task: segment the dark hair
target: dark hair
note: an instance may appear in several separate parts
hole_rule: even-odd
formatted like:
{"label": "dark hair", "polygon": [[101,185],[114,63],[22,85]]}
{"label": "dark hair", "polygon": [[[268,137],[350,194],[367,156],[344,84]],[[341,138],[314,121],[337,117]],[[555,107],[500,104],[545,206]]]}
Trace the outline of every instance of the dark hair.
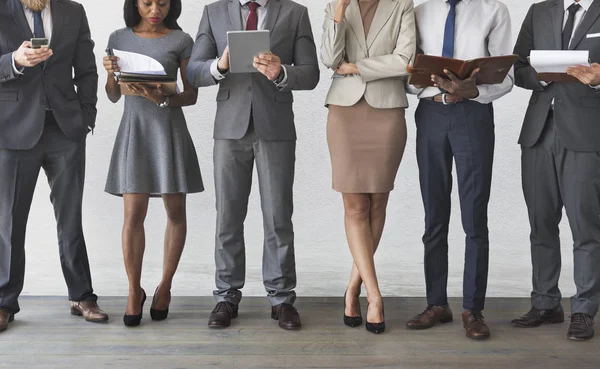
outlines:
{"label": "dark hair", "polygon": [[[125,0],[124,5],[124,19],[127,27],[132,28],[138,25],[142,21],[137,5],[137,0]],[[177,21],[181,14],[182,10],[182,5],[181,0],[170,0],[170,9],[168,14],[164,20],[164,23],[167,28],[181,30],[181,28],[178,24]]]}

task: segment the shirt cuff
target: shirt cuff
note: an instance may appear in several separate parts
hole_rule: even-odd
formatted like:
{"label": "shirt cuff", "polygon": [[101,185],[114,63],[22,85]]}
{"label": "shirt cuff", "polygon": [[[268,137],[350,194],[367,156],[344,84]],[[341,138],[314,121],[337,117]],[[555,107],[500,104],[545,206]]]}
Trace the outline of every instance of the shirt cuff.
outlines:
{"label": "shirt cuff", "polygon": [[599,90],[600,92],[600,85],[594,85],[596,86],[592,85],[589,85],[592,89],[597,90]]}
{"label": "shirt cuff", "polygon": [[12,64],[13,70],[16,75],[23,75],[24,68],[17,69],[15,62],[15,57],[13,52],[12,54]]}
{"label": "shirt cuff", "polygon": [[211,74],[215,80],[219,81],[225,78],[227,74],[227,72],[224,74],[220,73],[218,69],[218,63],[220,59],[221,58],[217,58],[211,63],[210,70]]}
{"label": "shirt cuff", "polygon": [[287,70],[284,65],[281,65],[281,67],[283,71],[283,79],[278,83],[276,83],[276,87],[280,89],[285,87],[287,84],[288,79]]}

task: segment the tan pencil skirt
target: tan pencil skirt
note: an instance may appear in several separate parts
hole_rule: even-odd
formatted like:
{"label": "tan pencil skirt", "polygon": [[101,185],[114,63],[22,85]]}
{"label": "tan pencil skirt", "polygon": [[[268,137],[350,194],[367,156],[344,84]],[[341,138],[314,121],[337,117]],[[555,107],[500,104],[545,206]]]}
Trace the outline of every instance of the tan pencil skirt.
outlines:
{"label": "tan pencil skirt", "polygon": [[327,139],[331,158],[332,168],[333,190],[344,193],[384,193],[393,190],[395,178],[405,149],[407,137],[407,131],[405,117],[405,109],[401,108],[387,109],[379,109],[371,107],[363,97],[359,102],[352,106],[346,107],[329,105],[327,128]]}

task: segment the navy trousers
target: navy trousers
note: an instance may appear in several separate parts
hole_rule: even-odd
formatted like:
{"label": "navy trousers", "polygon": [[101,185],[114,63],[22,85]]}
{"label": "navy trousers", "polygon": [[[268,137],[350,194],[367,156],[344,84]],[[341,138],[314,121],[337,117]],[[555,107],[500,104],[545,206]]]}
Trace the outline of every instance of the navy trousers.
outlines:
{"label": "navy trousers", "polygon": [[447,305],[448,253],[448,233],[451,208],[452,174],[453,158],[456,166],[461,211],[462,223],[466,238],[463,285],[463,309],[483,311],[487,286],[489,254],[488,219],[487,214],[492,174],[494,144],[495,140],[493,108],[492,104],[482,104],[472,101],[466,101],[448,105],[421,99],[416,112],[417,138],[417,156],[421,190],[425,213],[425,232],[423,238],[425,252],[424,263],[428,305]]}

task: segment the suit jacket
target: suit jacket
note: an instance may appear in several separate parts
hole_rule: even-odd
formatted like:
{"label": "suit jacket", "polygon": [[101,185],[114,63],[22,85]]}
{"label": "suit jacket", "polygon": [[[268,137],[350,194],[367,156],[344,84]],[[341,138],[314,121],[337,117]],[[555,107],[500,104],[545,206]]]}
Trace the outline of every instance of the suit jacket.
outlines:
{"label": "suit jacket", "polygon": [[33,37],[20,0],[0,0],[0,149],[10,149],[21,150],[33,148],[43,133],[47,105],[51,108],[58,124],[66,136],[72,140],[82,139],[95,126],[98,80],[97,70],[89,26],[83,6],[71,0],[51,0],[53,30],[50,44],[53,54],[44,64],[25,69],[22,76],[14,73],[12,62],[12,54],[23,42]]}
{"label": "suit jacket", "polygon": [[296,135],[292,105],[293,101],[292,90],[311,90],[315,88],[320,78],[316,50],[307,8],[289,0],[269,0],[266,27],[270,32],[271,52],[280,58],[287,71],[287,82],[285,86],[277,88],[275,84],[260,73],[227,74],[226,78],[217,82],[213,77],[210,70],[211,63],[222,54],[227,45],[227,31],[242,30],[241,7],[239,0],[220,0],[205,6],[194,47],[187,70],[188,80],[196,87],[210,86],[219,83],[219,90],[217,94],[217,109],[214,128],[214,139],[240,139],[246,134],[250,120],[251,109],[256,132],[262,140],[296,140]]}
{"label": "suit jacket", "polygon": [[356,63],[361,75],[350,75],[338,78],[334,78],[326,99],[326,105],[331,104],[343,106],[351,106],[358,102],[363,96],[373,108],[403,108],[408,106],[404,81],[404,77],[408,75],[406,66],[416,49],[416,33],[413,0],[380,0],[367,37],[365,35],[358,0],[352,0],[346,11],[344,22],[336,24],[334,20],[335,2],[329,3],[326,8],[321,51],[321,61],[329,68],[335,69],[344,61]]}
{"label": "suit jacket", "polygon": [[[516,85],[533,91],[525,117],[518,144],[529,148],[536,144],[542,133],[553,98],[554,100],[554,112],[556,128],[561,141],[567,149],[577,151],[600,151],[600,92],[582,83],[552,83],[545,87],[541,85],[527,59],[531,50],[562,50],[562,35],[564,16],[564,7],[563,0],[548,0],[531,6],[522,26],[514,51],[519,57],[515,65],[515,81]],[[573,35],[570,46],[571,50],[589,50],[591,62],[600,62],[600,38],[586,38],[587,34],[600,33],[600,0],[595,0]]]}

